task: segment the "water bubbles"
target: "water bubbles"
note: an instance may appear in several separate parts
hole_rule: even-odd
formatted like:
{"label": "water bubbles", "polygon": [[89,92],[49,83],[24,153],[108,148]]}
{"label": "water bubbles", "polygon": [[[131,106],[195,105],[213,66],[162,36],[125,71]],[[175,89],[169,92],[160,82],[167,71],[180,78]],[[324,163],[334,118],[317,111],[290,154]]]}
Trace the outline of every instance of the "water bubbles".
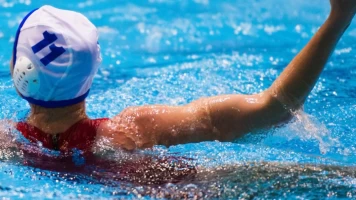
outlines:
{"label": "water bubbles", "polygon": [[277,26],[265,25],[263,28],[264,31],[269,35],[271,35],[277,32],[282,31],[286,29],[286,27],[282,26]]}
{"label": "water bubbles", "polygon": [[5,8],[9,8],[14,6],[14,3],[12,2],[8,2],[4,1],[2,2],[0,1],[2,7]]}
{"label": "water bubbles", "polygon": [[19,0],[19,4],[20,3],[27,5],[30,5],[31,4],[31,0]]}
{"label": "water bubbles", "polygon": [[296,32],[300,33],[302,29],[302,26],[299,24],[295,26],[295,28]]}
{"label": "water bubbles", "polygon": [[105,26],[99,26],[101,27],[97,27],[99,33],[101,37],[105,38],[106,37],[114,36],[120,33],[119,32],[117,29],[111,27]]}
{"label": "water bubbles", "polygon": [[153,63],[153,64],[157,62],[155,58],[151,57],[149,57],[146,61],[149,63]]}
{"label": "water bubbles", "polygon": [[87,1],[79,3],[78,2],[78,7],[81,8],[89,7],[93,5],[95,3],[91,0],[87,0]]}
{"label": "water bubbles", "polygon": [[[300,134],[299,137],[300,137],[307,140],[314,139],[318,140],[320,152],[323,154],[327,153],[330,149],[332,147],[338,147],[341,145],[338,139],[331,136],[330,132],[324,125],[311,120],[311,117],[302,112],[298,112],[294,114],[297,120],[297,123],[302,123],[302,128],[305,129],[306,133],[304,134]],[[300,131],[297,132],[301,133]],[[293,127],[296,128],[298,127]]]}
{"label": "water bubbles", "polygon": [[335,54],[339,55],[344,54],[350,53],[352,50],[352,48],[350,47],[342,49],[337,49],[335,50]]}
{"label": "water bubbles", "polygon": [[43,147],[43,143],[41,142],[37,142],[37,146],[41,148]]}

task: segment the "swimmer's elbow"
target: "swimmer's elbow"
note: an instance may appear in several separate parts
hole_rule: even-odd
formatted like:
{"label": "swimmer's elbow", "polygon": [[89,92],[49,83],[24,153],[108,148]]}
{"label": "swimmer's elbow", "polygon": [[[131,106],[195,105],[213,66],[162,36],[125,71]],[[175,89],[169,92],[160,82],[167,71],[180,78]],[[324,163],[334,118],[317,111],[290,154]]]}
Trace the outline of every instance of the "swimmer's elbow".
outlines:
{"label": "swimmer's elbow", "polygon": [[274,126],[283,124],[289,122],[293,117],[293,111],[295,111],[301,109],[303,104],[299,103],[298,103],[287,105],[280,101],[279,99],[272,95],[267,95],[265,101],[263,111],[264,109],[264,116],[265,114],[268,119],[268,125],[270,126]]}

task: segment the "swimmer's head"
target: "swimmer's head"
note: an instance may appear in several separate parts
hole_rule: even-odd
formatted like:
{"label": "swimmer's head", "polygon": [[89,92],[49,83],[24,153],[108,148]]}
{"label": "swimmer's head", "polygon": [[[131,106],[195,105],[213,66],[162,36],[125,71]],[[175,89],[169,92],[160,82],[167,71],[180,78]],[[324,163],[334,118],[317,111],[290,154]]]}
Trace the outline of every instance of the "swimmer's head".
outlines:
{"label": "swimmer's head", "polygon": [[22,21],[19,26],[15,39],[11,66],[14,84],[21,97],[32,104],[48,108],[52,108],[63,107],[73,105],[83,101],[87,96],[94,77],[101,62],[100,47],[98,43],[98,33],[96,27],[82,14],[71,11],[58,9],[50,6],[44,6],[29,13]]}

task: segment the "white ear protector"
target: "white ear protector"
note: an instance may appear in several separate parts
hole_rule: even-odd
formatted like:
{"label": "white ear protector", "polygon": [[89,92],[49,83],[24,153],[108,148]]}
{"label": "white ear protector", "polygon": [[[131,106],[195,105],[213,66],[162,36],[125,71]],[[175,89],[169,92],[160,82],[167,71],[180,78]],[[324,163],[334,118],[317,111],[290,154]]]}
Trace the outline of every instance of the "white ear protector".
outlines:
{"label": "white ear protector", "polygon": [[38,91],[40,87],[40,83],[39,74],[33,63],[26,57],[23,56],[18,58],[14,67],[13,76],[14,85],[21,94],[27,97],[35,95]]}

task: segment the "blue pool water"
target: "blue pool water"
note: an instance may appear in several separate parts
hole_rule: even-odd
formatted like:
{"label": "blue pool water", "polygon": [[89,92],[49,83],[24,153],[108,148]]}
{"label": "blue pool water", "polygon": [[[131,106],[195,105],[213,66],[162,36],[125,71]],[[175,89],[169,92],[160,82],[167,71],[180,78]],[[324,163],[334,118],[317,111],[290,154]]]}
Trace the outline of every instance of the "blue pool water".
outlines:
{"label": "blue pool water", "polygon": [[[232,93],[251,94],[266,89],[295,55],[302,48],[325,19],[329,11],[328,1],[322,0],[307,1],[303,0],[248,0],[133,0],[129,1],[117,0],[58,1],[0,0],[0,119],[19,120],[25,116],[29,108],[27,104],[17,96],[12,85],[8,64],[18,23],[28,11],[47,3],[60,8],[76,10],[87,16],[100,30],[100,42],[104,59],[87,101],[89,117],[112,117],[130,105],[159,104],[181,105],[201,97]],[[319,81],[306,102],[304,112],[295,113],[295,119],[285,126],[248,135],[234,142],[207,142],[174,146],[167,148],[158,146],[151,150],[139,151],[129,155],[117,150],[103,150],[106,157],[114,162],[142,156],[157,156],[161,158],[180,157],[197,170],[197,174],[172,181],[154,182],[140,180],[141,172],[128,174],[126,179],[114,179],[120,172],[112,164],[111,171],[97,176],[88,168],[81,170],[54,170],[23,164],[37,160],[24,160],[21,152],[8,150],[5,136],[0,137],[0,197],[15,199],[70,199],[163,198],[224,198],[228,199],[301,198],[355,198],[356,194],[356,122],[355,90],[356,58],[356,26],[353,22],[338,45]],[[50,165],[66,165],[55,161],[45,161]],[[13,133],[19,141],[25,142],[17,133]],[[1,123],[2,130],[6,130],[6,123]],[[172,164],[176,161],[166,161]]]}

